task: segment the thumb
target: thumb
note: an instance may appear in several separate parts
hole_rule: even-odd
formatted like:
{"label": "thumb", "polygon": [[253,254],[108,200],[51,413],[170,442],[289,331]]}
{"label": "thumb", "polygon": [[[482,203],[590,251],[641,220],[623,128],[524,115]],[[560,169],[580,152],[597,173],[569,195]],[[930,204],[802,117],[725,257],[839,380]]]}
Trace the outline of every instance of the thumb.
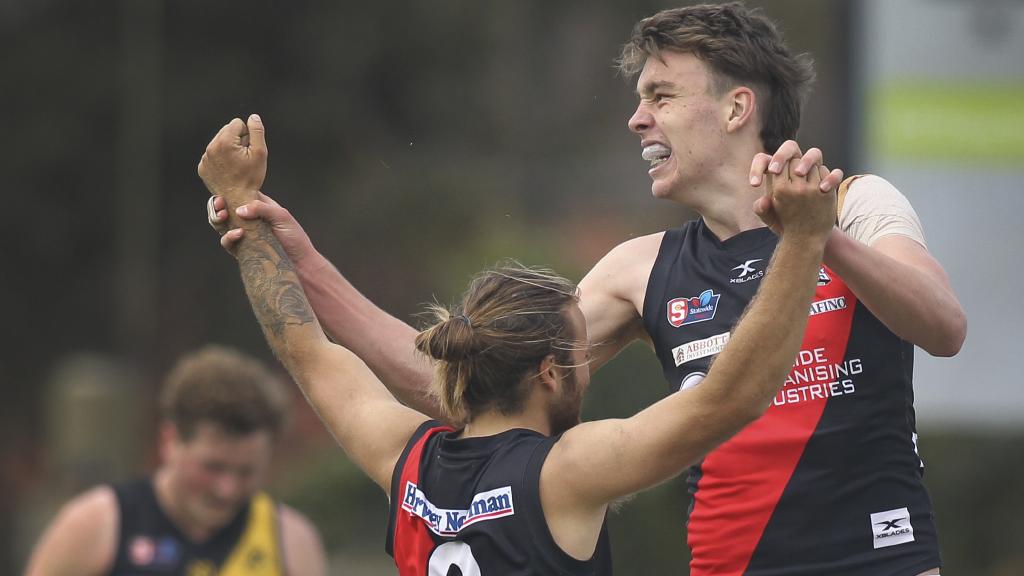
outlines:
{"label": "thumb", "polygon": [[756,199],[753,204],[753,209],[756,215],[760,216],[764,216],[768,211],[768,209],[771,203],[770,198],[763,196]]}
{"label": "thumb", "polygon": [[246,123],[248,129],[250,142],[250,148],[254,151],[266,153],[267,149],[265,137],[265,128],[259,115],[254,113],[249,116]]}

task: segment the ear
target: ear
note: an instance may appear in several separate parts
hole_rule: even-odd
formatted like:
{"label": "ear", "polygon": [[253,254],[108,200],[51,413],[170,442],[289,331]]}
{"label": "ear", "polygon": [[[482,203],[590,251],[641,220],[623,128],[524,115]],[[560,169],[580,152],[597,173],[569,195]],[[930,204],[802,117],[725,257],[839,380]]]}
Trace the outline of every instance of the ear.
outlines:
{"label": "ear", "polygon": [[728,114],[726,131],[732,133],[739,131],[745,126],[751,123],[754,116],[757,101],[755,92],[751,88],[744,86],[738,86],[727,93]]}
{"label": "ear", "polygon": [[560,380],[560,376],[555,358],[553,354],[549,354],[541,361],[537,380],[546,392],[554,392],[558,390]]}
{"label": "ear", "polygon": [[168,421],[164,421],[161,425],[159,433],[159,448],[161,460],[165,462],[171,459],[177,447],[183,443],[175,423]]}

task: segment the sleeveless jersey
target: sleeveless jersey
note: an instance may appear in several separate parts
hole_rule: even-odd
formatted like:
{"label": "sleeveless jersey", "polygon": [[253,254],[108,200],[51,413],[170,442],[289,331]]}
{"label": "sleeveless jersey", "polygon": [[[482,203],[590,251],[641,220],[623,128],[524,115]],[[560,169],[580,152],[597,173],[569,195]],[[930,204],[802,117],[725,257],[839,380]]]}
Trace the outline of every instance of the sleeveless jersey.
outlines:
{"label": "sleeveless jersey", "polygon": [[284,574],[278,529],[279,524],[275,504],[269,496],[258,492],[227,525],[206,542],[199,544],[191,542],[170,520],[158,503],[151,479],[146,478],[114,486],[119,508],[120,532],[114,566],[111,572],[112,576],[174,575],[191,576],[280,576]]}
{"label": "sleeveless jersey", "polygon": [[559,548],[549,531],[542,510],[539,493],[540,469],[551,448],[557,440],[529,430],[515,429],[491,436],[459,439],[456,431],[429,420],[412,436],[396,466],[392,481],[390,514],[386,550],[395,560],[400,576],[508,576],[547,575],[566,576],[611,574],[610,550],[604,525],[594,554],[588,561],[574,559]]}
{"label": "sleeveless jersey", "polygon": [[[687,521],[687,540],[692,554],[691,575],[788,576],[913,576],[941,564],[931,502],[922,482],[923,465],[917,454],[912,385],[913,345],[898,338],[867,310],[838,276],[822,266],[805,336],[793,369],[765,415],[706,456],[687,476],[691,500]],[[746,231],[722,242],[699,220],[666,232],[650,277],[642,316],[672,391],[699,384],[714,357],[728,342],[731,330],[754,295],[778,241],[768,227]]]}

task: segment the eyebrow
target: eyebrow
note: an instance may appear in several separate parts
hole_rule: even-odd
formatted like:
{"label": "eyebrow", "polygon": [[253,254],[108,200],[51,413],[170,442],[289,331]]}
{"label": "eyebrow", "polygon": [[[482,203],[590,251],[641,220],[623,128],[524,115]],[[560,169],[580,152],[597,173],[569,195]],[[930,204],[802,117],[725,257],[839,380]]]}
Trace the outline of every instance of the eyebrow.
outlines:
{"label": "eyebrow", "polygon": [[644,83],[635,93],[638,96],[642,96],[645,94],[650,94],[660,89],[678,90],[678,86],[671,81],[663,80],[659,80],[657,81],[652,81]]}

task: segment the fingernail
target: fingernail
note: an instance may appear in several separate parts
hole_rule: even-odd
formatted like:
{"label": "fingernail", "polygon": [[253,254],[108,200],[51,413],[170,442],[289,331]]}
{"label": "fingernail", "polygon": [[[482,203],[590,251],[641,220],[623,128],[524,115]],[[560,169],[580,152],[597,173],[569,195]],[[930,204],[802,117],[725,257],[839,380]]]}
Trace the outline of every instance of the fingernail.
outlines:
{"label": "fingernail", "polygon": [[242,206],[236,209],[236,214],[237,214],[244,217],[248,215],[248,207],[246,206]]}
{"label": "fingernail", "polygon": [[769,171],[776,173],[780,172],[781,168],[781,166],[779,162],[772,162],[769,166]]}
{"label": "fingernail", "polygon": [[758,179],[756,176],[750,178],[750,183],[752,186],[756,186],[758,183]]}
{"label": "fingernail", "polygon": [[261,122],[261,119],[259,115],[254,113],[250,117],[255,120]]}

